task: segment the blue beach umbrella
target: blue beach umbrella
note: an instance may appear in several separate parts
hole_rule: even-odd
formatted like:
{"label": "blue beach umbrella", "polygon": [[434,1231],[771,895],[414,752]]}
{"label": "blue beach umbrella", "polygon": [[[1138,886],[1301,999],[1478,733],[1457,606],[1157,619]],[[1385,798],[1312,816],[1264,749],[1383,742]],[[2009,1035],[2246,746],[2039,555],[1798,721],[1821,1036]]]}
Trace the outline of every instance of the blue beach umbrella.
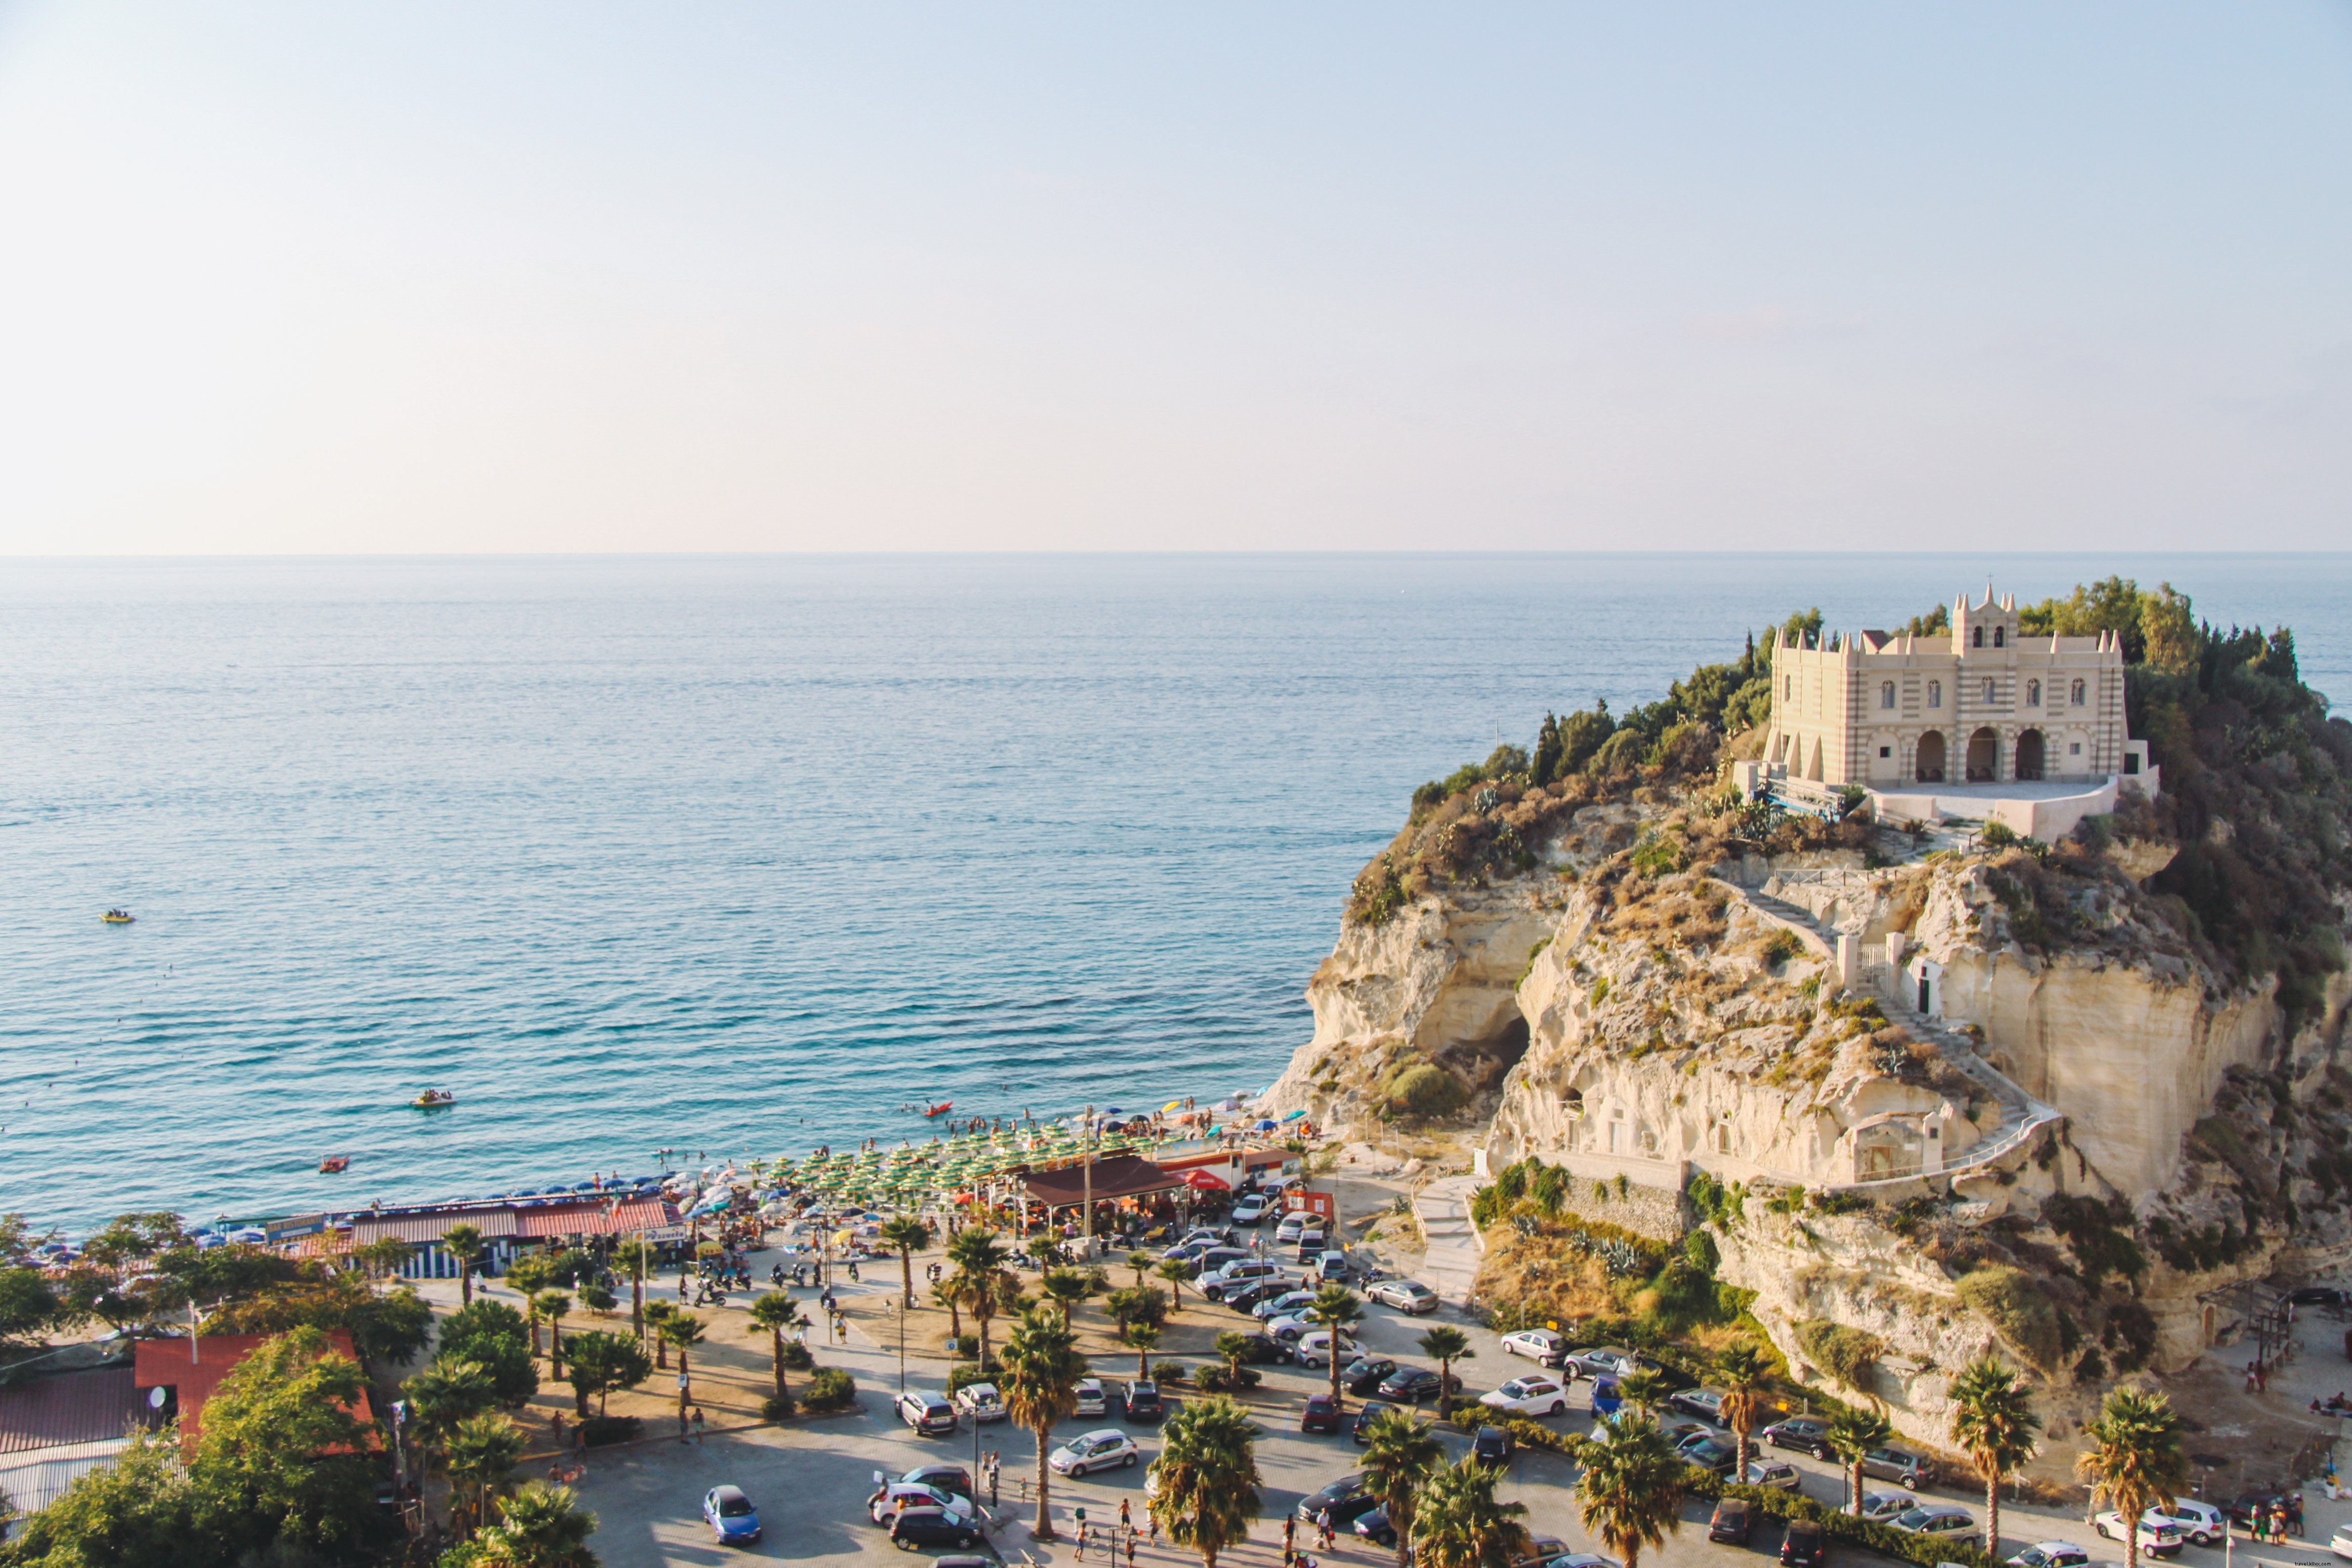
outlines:
{"label": "blue beach umbrella", "polygon": [[1254,1130],[1260,1131],[1270,1131],[1277,1129],[1277,1123],[1270,1119],[1261,1119],[1255,1125]]}

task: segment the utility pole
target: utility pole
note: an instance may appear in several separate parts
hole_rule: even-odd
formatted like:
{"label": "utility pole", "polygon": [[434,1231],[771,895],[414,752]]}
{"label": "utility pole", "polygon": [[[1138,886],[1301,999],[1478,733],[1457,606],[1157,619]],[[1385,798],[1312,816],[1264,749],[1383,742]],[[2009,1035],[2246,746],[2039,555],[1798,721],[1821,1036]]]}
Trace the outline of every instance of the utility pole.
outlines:
{"label": "utility pole", "polygon": [[1091,1196],[1091,1171],[1094,1161],[1095,1131],[1096,1123],[1093,1106],[1089,1105],[1085,1110],[1086,1121],[1081,1141],[1082,1175],[1084,1199],[1082,1230],[1086,1258],[1091,1263],[1094,1251],[1094,1219]]}

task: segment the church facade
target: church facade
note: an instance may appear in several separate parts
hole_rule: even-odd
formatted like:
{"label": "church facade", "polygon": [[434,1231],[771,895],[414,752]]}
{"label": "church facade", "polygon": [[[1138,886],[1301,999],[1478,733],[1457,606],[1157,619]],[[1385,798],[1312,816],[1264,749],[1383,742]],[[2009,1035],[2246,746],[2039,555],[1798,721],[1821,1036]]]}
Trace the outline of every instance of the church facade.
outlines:
{"label": "church facade", "polygon": [[1783,631],[1772,653],[1772,710],[1763,759],[1774,775],[1836,787],[2089,780],[2141,773],[2147,766],[2146,747],[2126,732],[2124,655],[2116,634],[2090,637],[2020,636],[2013,595],[1994,599],[1990,587],[1979,604],[1958,595],[1951,607],[1951,633],[1927,636],[1874,631],[1822,636],[1812,647]]}

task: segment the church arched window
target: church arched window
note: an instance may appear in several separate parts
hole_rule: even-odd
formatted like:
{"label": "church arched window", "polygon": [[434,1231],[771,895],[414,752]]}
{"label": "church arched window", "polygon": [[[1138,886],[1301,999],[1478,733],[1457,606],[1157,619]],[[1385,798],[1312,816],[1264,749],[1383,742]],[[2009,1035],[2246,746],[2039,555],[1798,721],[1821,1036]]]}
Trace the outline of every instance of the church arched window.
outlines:
{"label": "church arched window", "polygon": [[2042,685],[2037,679],[2027,683],[2027,707],[2037,707],[2042,704]]}
{"label": "church arched window", "polygon": [[1927,688],[1927,706],[1931,709],[1939,709],[1941,705],[1941,686],[1939,681],[1930,679]]}
{"label": "church arched window", "polygon": [[2086,684],[2084,680],[2078,679],[2072,681],[2071,693],[2071,705],[2081,706],[2084,704],[2085,699]]}
{"label": "church arched window", "polygon": [[1996,686],[1993,678],[1985,678],[1981,683],[1981,702],[1989,706],[1996,701]]}
{"label": "church arched window", "polygon": [[1880,708],[1891,710],[1895,707],[1895,687],[1893,681],[1885,681],[1882,683],[1880,697]]}
{"label": "church arched window", "polygon": [[1997,648],[2005,647],[2005,627],[1996,626],[1994,632],[1993,646]]}
{"label": "church arched window", "polygon": [[1980,626],[1973,629],[1973,647],[1980,648],[1984,646],[1984,628]]}

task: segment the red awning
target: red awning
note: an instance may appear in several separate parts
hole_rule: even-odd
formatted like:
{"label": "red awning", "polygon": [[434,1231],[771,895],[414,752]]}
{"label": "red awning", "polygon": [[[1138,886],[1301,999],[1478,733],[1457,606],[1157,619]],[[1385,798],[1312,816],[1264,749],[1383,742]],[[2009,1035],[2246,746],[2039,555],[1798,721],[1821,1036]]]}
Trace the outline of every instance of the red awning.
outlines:
{"label": "red awning", "polygon": [[1185,1173],[1182,1178],[1185,1184],[1202,1192],[1225,1192],[1231,1190],[1231,1184],[1223,1178],[1206,1169],[1194,1169]]}

